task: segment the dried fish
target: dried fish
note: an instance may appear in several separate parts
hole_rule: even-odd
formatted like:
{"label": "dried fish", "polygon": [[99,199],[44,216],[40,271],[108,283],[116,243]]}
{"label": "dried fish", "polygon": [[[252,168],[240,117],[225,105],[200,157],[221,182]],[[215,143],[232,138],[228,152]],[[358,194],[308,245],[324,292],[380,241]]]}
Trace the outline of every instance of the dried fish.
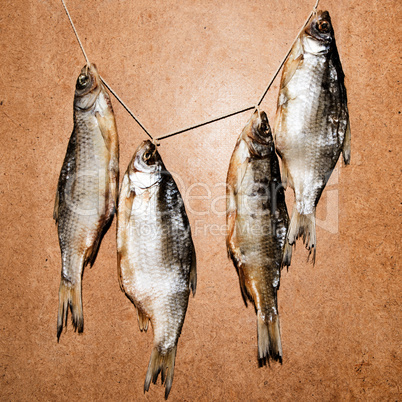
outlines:
{"label": "dried fish", "polygon": [[253,303],[257,314],[258,344],[258,357],[262,363],[271,358],[282,361],[282,352],[277,295],[280,282],[281,266],[288,223],[288,216],[283,188],[280,179],[279,163],[275,151],[270,126],[265,112],[256,110],[239,137],[231,159],[227,177],[227,222],[228,226],[227,243],[228,254],[231,258],[237,270],[242,294],[245,304],[249,300]]}
{"label": "dried fish", "polygon": [[79,333],[83,331],[84,322],[81,291],[83,270],[87,264],[93,265],[103,235],[112,221],[116,206],[118,186],[118,137],[114,115],[110,99],[102,83],[95,64],[90,64],[83,68],[77,80],[74,101],[74,127],[59,178],[54,210],[54,218],[57,224],[62,261],[61,281],[59,292],[59,306],[57,324],[57,338],[59,339],[64,325],[67,326],[68,307],[71,309],[73,326]]}
{"label": "dried fish", "polygon": [[282,179],[284,186],[289,185],[295,192],[295,201],[285,249],[284,264],[290,266],[292,246],[301,235],[310,254],[314,249],[313,260],[315,262],[316,242],[315,218],[317,203],[342,151],[345,164],[350,163],[350,130],[346,91],[344,83],[344,76],[335,41],[334,32],[328,11],[319,11],[303,31],[294,45],[284,68],[279,96],[274,135],[277,150],[282,160]]}
{"label": "dried fish", "polygon": [[139,327],[141,331],[146,331],[151,320],[154,336],[154,343],[144,384],[144,391],[148,391],[151,380],[156,383],[159,373],[165,386],[165,399],[169,394],[173,380],[175,360],[178,341],[184,321],[191,289],[194,296],[196,288],[196,257],[189,223],[182,198],[173,178],[164,165],[155,145],[149,140],[143,142],[136,151],[124,176],[119,197],[117,233],[118,263],[119,280],[121,288],[137,309]]}

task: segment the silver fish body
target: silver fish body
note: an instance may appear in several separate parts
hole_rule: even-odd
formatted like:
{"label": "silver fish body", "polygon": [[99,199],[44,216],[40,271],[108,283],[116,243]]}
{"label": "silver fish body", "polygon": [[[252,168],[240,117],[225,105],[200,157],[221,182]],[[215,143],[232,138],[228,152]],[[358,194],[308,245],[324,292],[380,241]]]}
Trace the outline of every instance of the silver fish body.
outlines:
{"label": "silver fish body", "polygon": [[277,296],[280,280],[283,252],[288,224],[288,217],[283,188],[281,184],[279,164],[275,151],[270,127],[265,112],[255,111],[253,115],[239,137],[230,162],[227,178],[227,246],[228,252],[238,272],[241,291],[245,304],[249,299],[253,304],[257,312],[258,356],[260,363],[264,363],[270,358],[282,361],[282,353]]}
{"label": "silver fish body", "polygon": [[284,262],[285,266],[290,264],[292,246],[301,235],[307,248],[314,251],[313,259],[315,258],[316,244],[315,221],[316,205],[342,151],[345,163],[350,163],[350,132],[346,90],[344,83],[344,75],[340,61],[330,17],[327,11],[318,11],[298,38],[284,67],[274,128],[274,137],[277,150],[282,160],[282,180],[285,187],[289,185],[295,192],[295,202],[288,234]]}
{"label": "silver fish body", "polygon": [[118,137],[113,110],[108,94],[102,84],[95,65],[92,64],[83,68],[77,80],[74,101],[74,128],[70,139],[58,182],[54,211],[54,218],[57,224],[62,263],[61,280],[59,292],[59,306],[57,324],[57,335],[58,339],[67,320],[68,307],[71,309],[73,325],[78,332],[83,332],[83,313],[81,291],[82,278],[84,267],[88,264],[93,264],[102,238],[113,218],[117,199],[118,179]]}
{"label": "silver fish body", "polygon": [[182,198],[172,176],[166,169],[154,144],[145,140],[137,149],[129,165],[121,186],[119,199],[117,231],[118,273],[121,288],[136,307],[140,330],[147,330],[149,321],[151,321],[154,335],[154,343],[144,384],[144,390],[148,391],[151,380],[155,383],[160,371],[162,380],[165,385],[165,398],[168,397],[172,385],[177,345],[186,314],[190,290],[195,294],[196,286],[196,264],[195,251],[191,235],[191,231]]}

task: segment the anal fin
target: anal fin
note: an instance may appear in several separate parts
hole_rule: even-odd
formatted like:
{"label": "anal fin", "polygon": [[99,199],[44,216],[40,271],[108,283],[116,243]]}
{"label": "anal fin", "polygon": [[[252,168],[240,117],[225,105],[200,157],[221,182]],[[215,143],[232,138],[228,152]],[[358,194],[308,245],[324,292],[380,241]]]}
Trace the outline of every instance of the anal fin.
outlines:
{"label": "anal fin", "polygon": [[88,264],[90,264],[91,269],[92,268],[99,250],[99,249],[101,237],[100,233],[96,238],[91,246],[87,248],[84,258],[84,267]]}
{"label": "anal fin", "polygon": [[140,331],[147,331],[149,323],[149,319],[147,315],[139,309],[137,307],[137,314]]}
{"label": "anal fin", "polygon": [[343,159],[346,166],[350,164],[351,156],[351,136],[350,123],[348,119],[345,135],[345,136],[342,148]]}
{"label": "anal fin", "polygon": [[293,180],[290,174],[287,166],[282,159],[281,166],[281,177],[282,185],[285,190],[287,189],[288,185],[292,188],[294,187]]}
{"label": "anal fin", "polygon": [[247,289],[245,278],[241,265],[240,263],[239,266],[236,266],[238,272],[239,282],[240,287],[243,300],[247,308],[248,304],[247,300],[248,301],[249,299],[252,303],[253,301],[253,299],[250,293]]}

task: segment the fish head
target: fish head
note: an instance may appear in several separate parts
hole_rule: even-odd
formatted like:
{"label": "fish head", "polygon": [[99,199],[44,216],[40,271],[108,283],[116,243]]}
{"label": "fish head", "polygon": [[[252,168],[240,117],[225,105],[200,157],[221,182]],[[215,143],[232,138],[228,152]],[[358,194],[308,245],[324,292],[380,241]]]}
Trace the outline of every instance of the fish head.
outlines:
{"label": "fish head", "polygon": [[246,140],[250,153],[257,157],[261,157],[265,156],[269,153],[274,150],[273,144],[273,140],[271,128],[268,119],[267,114],[263,111],[256,109],[251,118],[248,125],[248,129],[246,131],[247,136]]}
{"label": "fish head", "polygon": [[305,51],[315,54],[325,53],[328,52],[330,46],[333,41],[334,37],[334,32],[330,16],[328,11],[323,11],[319,10],[313,17],[310,22],[306,27],[304,31],[303,46],[304,44]]}
{"label": "fish head", "polygon": [[94,104],[101,90],[102,86],[100,77],[95,64],[90,64],[83,67],[80,74],[77,79],[76,84],[75,96],[74,101],[74,106],[81,110],[87,110],[91,108]]}
{"label": "fish head", "polygon": [[250,129],[248,135],[250,138],[259,142],[266,143],[272,142],[272,133],[270,125],[268,119],[267,114],[263,111],[256,109],[251,118],[250,123]]}
{"label": "fish head", "polygon": [[128,172],[130,183],[130,187],[133,189],[145,189],[152,186],[161,180],[161,173],[163,169],[163,162],[157,150],[157,147],[150,139],[142,142],[135,152],[128,168]]}
{"label": "fish head", "polygon": [[272,134],[270,126],[267,115],[265,111],[255,110],[252,121],[252,130],[255,135],[262,138],[263,139],[267,139],[272,138]]}

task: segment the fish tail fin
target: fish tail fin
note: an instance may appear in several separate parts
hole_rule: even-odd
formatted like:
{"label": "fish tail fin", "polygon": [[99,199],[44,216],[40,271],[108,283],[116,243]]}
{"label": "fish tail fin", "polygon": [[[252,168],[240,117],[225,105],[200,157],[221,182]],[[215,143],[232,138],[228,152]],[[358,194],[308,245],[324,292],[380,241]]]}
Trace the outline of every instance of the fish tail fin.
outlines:
{"label": "fish tail fin", "polygon": [[161,378],[162,384],[165,384],[165,399],[167,399],[169,395],[171,388],[173,380],[175,361],[177,346],[176,346],[165,354],[161,354],[157,347],[154,347],[152,351],[146,376],[144,384],[144,393],[149,390],[149,388],[151,381],[155,384],[157,380],[159,373],[161,373]]}
{"label": "fish tail fin", "polygon": [[282,363],[282,348],[280,331],[280,327],[279,316],[274,316],[272,321],[268,321],[268,330],[270,342],[270,356],[274,359]]}
{"label": "fish tail fin", "polygon": [[282,363],[282,349],[280,332],[279,321],[279,316],[277,315],[273,316],[272,319],[267,322],[262,318],[260,311],[257,314],[257,321],[258,343],[258,357],[260,362],[265,362],[269,357]]}
{"label": "fish tail fin", "polygon": [[74,329],[82,334],[84,325],[83,314],[82,300],[81,293],[81,280],[74,284],[74,285],[62,278],[60,285],[59,292],[59,305],[57,323],[57,338],[58,342],[63,329],[63,326],[67,326],[67,322],[68,308],[70,308],[72,316],[72,321]]}
{"label": "fish tail fin", "polygon": [[[296,241],[299,237],[303,237],[303,242],[306,247],[309,251],[309,257],[313,253],[312,261],[315,263],[316,247],[316,235],[315,224],[316,220],[315,213],[316,213],[315,208],[312,213],[308,214],[300,214],[294,206],[291,221],[289,227],[287,238],[287,242],[290,246],[294,245]],[[285,247],[285,252],[289,249]],[[287,256],[290,255],[288,251]]]}

